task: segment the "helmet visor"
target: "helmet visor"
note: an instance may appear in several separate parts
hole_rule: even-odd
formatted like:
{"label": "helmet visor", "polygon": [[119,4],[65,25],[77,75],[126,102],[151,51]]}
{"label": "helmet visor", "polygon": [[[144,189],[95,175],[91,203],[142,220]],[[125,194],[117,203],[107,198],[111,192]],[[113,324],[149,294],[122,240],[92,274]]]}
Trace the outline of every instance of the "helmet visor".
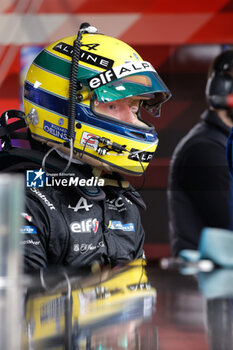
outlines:
{"label": "helmet visor", "polygon": [[149,128],[152,126],[139,118],[139,113],[142,103],[146,101],[147,97],[137,96],[129,97],[121,99],[103,103],[104,102],[99,102],[95,95],[91,106],[93,113],[99,116],[116,119],[120,122],[131,124],[138,127],[145,128]]}
{"label": "helmet visor", "polygon": [[110,102],[135,96],[139,96],[143,95],[143,106],[154,116],[158,116],[161,104],[167,100],[171,96],[170,92],[166,86],[155,71],[148,71],[140,73],[126,76],[117,80],[112,81],[99,87],[95,89],[95,94],[98,101],[103,103]]}

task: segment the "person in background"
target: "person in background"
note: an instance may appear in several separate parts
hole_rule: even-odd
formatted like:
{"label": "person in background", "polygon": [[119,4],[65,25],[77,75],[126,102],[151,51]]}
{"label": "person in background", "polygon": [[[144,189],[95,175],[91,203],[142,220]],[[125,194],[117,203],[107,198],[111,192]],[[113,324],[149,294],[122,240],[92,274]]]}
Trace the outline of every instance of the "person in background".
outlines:
{"label": "person in background", "polygon": [[202,114],[200,122],[192,128],[184,138],[179,142],[174,151],[170,164],[167,197],[168,201],[169,223],[169,233],[172,255],[177,256],[182,249],[197,249],[201,232],[204,227],[212,227],[229,229],[231,224],[232,213],[230,209],[231,187],[231,181],[226,159],[226,146],[228,137],[233,126],[233,105],[232,101],[233,87],[233,50],[226,50],[217,56],[213,61],[209,70],[206,88],[206,97],[208,105],[208,109]]}

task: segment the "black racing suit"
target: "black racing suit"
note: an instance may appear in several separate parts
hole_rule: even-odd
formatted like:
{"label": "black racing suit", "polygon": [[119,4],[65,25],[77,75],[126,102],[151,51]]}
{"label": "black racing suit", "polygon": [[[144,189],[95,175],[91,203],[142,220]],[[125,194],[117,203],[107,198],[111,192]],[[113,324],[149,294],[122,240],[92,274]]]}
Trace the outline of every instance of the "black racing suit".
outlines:
{"label": "black racing suit", "polygon": [[[141,224],[140,216],[137,206],[144,207],[144,203],[138,193],[130,186],[124,189],[119,186],[90,187],[74,186],[68,187],[60,186],[26,187],[26,196],[24,217],[25,221],[21,229],[22,236],[21,243],[24,248],[24,254],[25,270],[38,269],[57,264],[79,267],[89,265],[96,261],[101,264],[109,264],[113,265],[138,258],[143,256],[144,231]],[[88,179],[92,176],[92,168],[85,165],[78,165],[75,169],[75,176]]]}

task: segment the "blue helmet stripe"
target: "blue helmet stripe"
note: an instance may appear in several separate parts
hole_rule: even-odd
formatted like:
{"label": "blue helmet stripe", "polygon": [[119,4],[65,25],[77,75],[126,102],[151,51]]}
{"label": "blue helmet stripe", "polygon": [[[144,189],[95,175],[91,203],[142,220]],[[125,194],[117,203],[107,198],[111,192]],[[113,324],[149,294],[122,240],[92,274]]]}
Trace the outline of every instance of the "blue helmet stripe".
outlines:
{"label": "blue helmet stripe", "polygon": [[[95,127],[134,139],[140,138],[140,141],[144,141],[150,143],[156,141],[157,136],[154,130],[152,131],[148,130],[146,132],[140,129],[130,125],[120,125],[116,122],[105,119],[101,119],[96,116],[92,114],[90,108],[79,105],[81,104],[76,104],[76,120],[82,122],[87,123]],[[68,116],[68,99],[63,98],[52,94],[40,88],[36,88],[28,82],[26,80],[24,87],[24,97],[28,100],[37,105],[50,111],[66,117]]]}

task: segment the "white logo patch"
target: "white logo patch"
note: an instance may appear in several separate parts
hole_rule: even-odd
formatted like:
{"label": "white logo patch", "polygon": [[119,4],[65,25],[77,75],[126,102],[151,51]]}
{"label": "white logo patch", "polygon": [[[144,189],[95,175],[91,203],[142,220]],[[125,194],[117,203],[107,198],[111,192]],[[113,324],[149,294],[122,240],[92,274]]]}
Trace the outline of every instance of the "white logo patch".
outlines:
{"label": "white logo patch", "polygon": [[124,203],[122,197],[118,197],[118,198],[110,200],[111,199],[107,199],[106,202],[107,205],[109,210],[118,210],[116,211],[121,212],[126,211],[126,208]]}
{"label": "white logo patch", "polygon": [[96,233],[98,229],[99,225],[99,221],[96,218],[92,219],[91,218],[89,219],[83,220],[79,222],[74,222],[70,224],[70,228],[72,232],[77,233],[89,233],[93,232]]}
{"label": "white logo patch", "polygon": [[21,216],[25,218],[28,222],[32,222],[32,216],[31,216],[27,213],[23,213],[25,212],[21,213]]}
{"label": "white logo patch", "polygon": [[39,245],[40,243],[40,241],[26,240],[22,241],[19,243],[22,245],[32,244],[30,245]]}
{"label": "white logo patch", "polygon": [[74,212],[80,211],[78,210],[85,209],[87,211],[91,210],[90,209],[93,205],[94,204],[90,204],[88,205],[86,198],[82,197],[81,197],[75,207],[73,207],[70,205],[68,205],[68,209],[69,208],[74,210]]}
{"label": "white logo patch", "polygon": [[99,142],[96,135],[91,134],[86,132],[83,132],[82,137],[80,143],[80,144],[85,145],[86,145],[87,148],[91,148],[95,150],[97,150]]}
{"label": "white logo patch", "polygon": [[79,252],[82,254],[84,254],[88,251],[96,250],[97,249],[105,246],[103,241],[101,241],[97,243],[97,245],[83,243],[84,244],[74,244],[74,251]]}
{"label": "white logo patch", "polygon": [[46,198],[46,196],[41,193],[37,188],[33,187],[29,189],[36,194],[40,199],[41,197],[41,201],[42,199],[46,205],[51,209],[49,210],[56,210],[56,209],[52,203]]}

